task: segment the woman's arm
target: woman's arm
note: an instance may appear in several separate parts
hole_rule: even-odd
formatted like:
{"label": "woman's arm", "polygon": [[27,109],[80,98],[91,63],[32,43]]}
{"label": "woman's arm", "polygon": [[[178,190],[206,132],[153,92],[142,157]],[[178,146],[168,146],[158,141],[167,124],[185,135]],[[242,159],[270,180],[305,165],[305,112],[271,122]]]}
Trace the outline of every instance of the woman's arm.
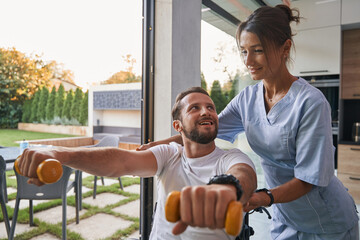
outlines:
{"label": "woman's arm", "polygon": [[180,134],[176,135],[175,135],[166,139],[153,142],[150,142],[146,144],[144,144],[137,148],[136,151],[141,151],[146,150],[157,145],[164,144],[169,144],[171,142],[175,142],[179,144],[183,145],[183,143],[182,138]]}
{"label": "woman's arm", "polygon": [[[313,185],[303,181],[296,178],[293,179],[279,186],[272,189],[269,189],[272,194],[274,199],[274,203],[283,203],[290,202],[299,198],[311,191]],[[264,192],[256,192],[258,193],[253,193],[247,205],[244,209],[245,211],[249,211],[262,206],[269,206],[271,198]]]}

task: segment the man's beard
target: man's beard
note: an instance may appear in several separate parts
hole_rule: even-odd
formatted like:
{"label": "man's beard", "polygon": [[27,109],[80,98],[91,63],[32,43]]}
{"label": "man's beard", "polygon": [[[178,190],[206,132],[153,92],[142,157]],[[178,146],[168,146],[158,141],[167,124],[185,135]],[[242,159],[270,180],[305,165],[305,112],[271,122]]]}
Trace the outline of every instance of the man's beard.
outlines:
{"label": "man's beard", "polygon": [[215,125],[215,131],[210,131],[206,133],[200,133],[196,127],[195,127],[189,131],[187,129],[184,125],[183,127],[183,132],[187,138],[195,142],[202,144],[207,144],[211,142],[216,138],[218,131],[218,127],[216,123],[214,123]]}

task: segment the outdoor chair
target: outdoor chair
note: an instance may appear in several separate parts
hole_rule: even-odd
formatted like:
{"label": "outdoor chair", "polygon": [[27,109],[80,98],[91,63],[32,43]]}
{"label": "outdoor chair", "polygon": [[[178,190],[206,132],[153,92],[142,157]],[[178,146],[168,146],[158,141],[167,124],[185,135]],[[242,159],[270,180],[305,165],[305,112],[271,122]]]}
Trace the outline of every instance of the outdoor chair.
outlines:
{"label": "outdoor chair", "polygon": [[15,171],[17,182],[17,193],[15,207],[11,226],[9,239],[13,239],[14,236],[16,223],[19,209],[20,200],[25,199],[29,199],[29,206],[30,226],[34,226],[33,215],[33,200],[62,199],[62,239],[66,240],[66,231],[67,221],[66,217],[67,197],[67,192],[74,188],[75,193],[76,223],[79,224],[79,212],[80,196],[79,192],[80,184],[79,186],[80,171],[75,170],[75,180],[70,182],[70,176],[74,171],[74,169],[63,165],[63,174],[59,181],[55,183],[51,184],[46,184],[40,187],[32,184],[27,183],[28,178],[20,175]]}
{"label": "outdoor chair", "polygon": [[[118,148],[119,144],[119,137],[115,136],[108,135],[103,138],[96,144],[88,147],[114,147]],[[97,180],[98,176],[94,176],[94,184],[93,195],[93,199],[97,198],[96,197],[97,184]],[[123,191],[123,186],[120,177],[118,177],[120,187]],[[104,185],[104,178],[105,177],[101,176],[101,180],[103,185]]]}
{"label": "outdoor chair", "polygon": [[7,211],[6,206],[5,198],[6,188],[6,173],[5,175],[6,169],[6,163],[2,156],[0,154],[0,203],[2,211],[2,213],[6,229],[8,235],[9,237],[10,229],[10,225]]}

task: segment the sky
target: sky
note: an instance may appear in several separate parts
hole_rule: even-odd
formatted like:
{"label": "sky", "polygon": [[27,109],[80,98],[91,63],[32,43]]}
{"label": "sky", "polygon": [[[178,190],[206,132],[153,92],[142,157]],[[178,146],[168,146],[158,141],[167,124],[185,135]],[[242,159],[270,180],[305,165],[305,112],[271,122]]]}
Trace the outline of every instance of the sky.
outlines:
{"label": "sky", "polygon": [[[0,0],[0,20],[2,28],[0,35],[0,48],[14,48],[30,56],[40,55],[43,60],[47,61],[54,60],[63,65],[64,69],[73,71],[76,84],[84,88],[91,86],[107,79],[117,72],[126,69],[126,65],[123,60],[123,56],[129,54],[136,59],[134,71],[137,75],[141,75],[142,43],[142,0]],[[216,49],[220,46],[226,46],[227,57],[222,62],[229,66],[232,73],[239,67],[240,61],[239,55],[233,53],[231,49],[236,45],[235,39],[206,23],[202,21],[202,43],[201,64],[202,70],[209,85],[215,80],[219,80],[223,83],[227,79],[227,75],[222,72],[223,66],[215,63],[213,59],[217,53]]]}

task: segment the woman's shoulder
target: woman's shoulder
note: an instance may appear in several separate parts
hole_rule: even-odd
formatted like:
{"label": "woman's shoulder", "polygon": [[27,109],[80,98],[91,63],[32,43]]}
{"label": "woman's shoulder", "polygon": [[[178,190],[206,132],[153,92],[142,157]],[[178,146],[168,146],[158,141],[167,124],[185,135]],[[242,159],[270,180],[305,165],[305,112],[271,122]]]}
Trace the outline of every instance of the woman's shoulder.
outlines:
{"label": "woman's shoulder", "polygon": [[327,103],[327,101],[323,93],[318,89],[310,84],[304,79],[300,77],[294,84],[296,84],[296,93],[298,94],[297,98],[304,102],[313,104],[316,103],[320,104]]}

